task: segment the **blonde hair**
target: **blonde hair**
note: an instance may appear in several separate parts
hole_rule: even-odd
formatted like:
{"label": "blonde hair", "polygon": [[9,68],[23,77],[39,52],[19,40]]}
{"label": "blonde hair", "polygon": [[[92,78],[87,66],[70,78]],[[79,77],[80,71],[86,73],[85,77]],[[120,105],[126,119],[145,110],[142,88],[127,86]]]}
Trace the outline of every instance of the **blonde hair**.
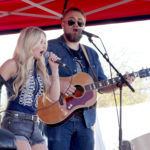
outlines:
{"label": "blonde hair", "polygon": [[[43,34],[46,38],[46,34],[40,28],[36,27],[29,27],[22,30],[18,39],[14,54],[13,58],[14,58],[17,64],[17,72],[15,76],[15,79],[13,84],[13,88],[16,94],[15,97],[19,94],[18,93],[19,90],[25,82],[29,74],[31,68],[30,67],[33,63],[34,58],[32,49],[40,42],[42,36]],[[45,89],[48,90],[48,85],[49,85],[48,81],[48,76],[45,64],[44,56],[41,60],[40,58],[37,62],[37,72],[39,73],[43,80]]]}

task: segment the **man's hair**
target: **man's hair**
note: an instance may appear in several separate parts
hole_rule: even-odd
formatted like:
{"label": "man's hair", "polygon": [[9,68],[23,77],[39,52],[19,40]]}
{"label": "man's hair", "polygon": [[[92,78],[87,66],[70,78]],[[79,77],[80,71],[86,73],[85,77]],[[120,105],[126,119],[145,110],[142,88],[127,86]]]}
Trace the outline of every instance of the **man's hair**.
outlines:
{"label": "man's hair", "polygon": [[81,13],[84,17],[85,19],[86,17],[86,16],[84,12],[80,9],[75,7],[72,7],[64,11],[62,18],[62,21],[68,13],[74,11]]}

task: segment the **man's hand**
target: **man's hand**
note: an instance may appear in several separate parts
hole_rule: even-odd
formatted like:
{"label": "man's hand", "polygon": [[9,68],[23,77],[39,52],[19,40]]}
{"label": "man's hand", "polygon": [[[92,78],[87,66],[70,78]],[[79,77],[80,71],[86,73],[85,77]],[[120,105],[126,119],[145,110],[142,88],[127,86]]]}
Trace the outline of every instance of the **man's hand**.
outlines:
{"label": "man's hand", "polygon": [[[74,92],[75,92],[76,88],[73,85],[70,85],[70,82],[64,80],[60,80],[60,90],[62,94],[65,94],[65,96],[73,95]],[[69,87],[69,86],[71,86]],[[68,89],[69,88],[69,89]]]}
{"label": "man's hand", "polygon": [[[130,76],[128,72],[126,72],[124,76],[127,81],[131,84],[135,79],[135,77],[134,76]],[[126,86],[126,85],[125,84],[125,86]]]}

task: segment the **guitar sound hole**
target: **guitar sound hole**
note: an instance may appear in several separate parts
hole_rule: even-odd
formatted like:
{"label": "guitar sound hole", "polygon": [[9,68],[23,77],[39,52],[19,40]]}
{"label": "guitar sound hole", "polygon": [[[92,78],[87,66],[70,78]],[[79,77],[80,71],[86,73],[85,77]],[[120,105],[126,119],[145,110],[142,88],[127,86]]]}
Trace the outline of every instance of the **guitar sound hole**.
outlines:
{"label": "guitar sound hole", "polygon": [[75,85],[76,89],[75,93],[73,94],[74,96],[79,98],[80,97],[82,96],[84,92],[84,88],[83,87],[79,85]]}

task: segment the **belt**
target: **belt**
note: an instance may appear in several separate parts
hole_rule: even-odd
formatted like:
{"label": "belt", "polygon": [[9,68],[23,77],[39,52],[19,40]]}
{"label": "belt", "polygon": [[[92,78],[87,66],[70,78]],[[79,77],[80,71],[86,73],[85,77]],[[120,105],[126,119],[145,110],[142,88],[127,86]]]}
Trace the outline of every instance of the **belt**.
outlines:
{"label": "belt", "polygon": [[13,116],[11,117],[22,119],[34,121],[36,122],[39,121],[38,116],[37,115],[33,115],[22,113],[18,112],[20,113],[18,113],[11,111],[7,111],[5,115],[6,116]]}
{"label": "belt", "polygon": [[78,118],[83,119],[84,117],[83,116],[83,112],[76,112],[74,115],[75,118]]}

